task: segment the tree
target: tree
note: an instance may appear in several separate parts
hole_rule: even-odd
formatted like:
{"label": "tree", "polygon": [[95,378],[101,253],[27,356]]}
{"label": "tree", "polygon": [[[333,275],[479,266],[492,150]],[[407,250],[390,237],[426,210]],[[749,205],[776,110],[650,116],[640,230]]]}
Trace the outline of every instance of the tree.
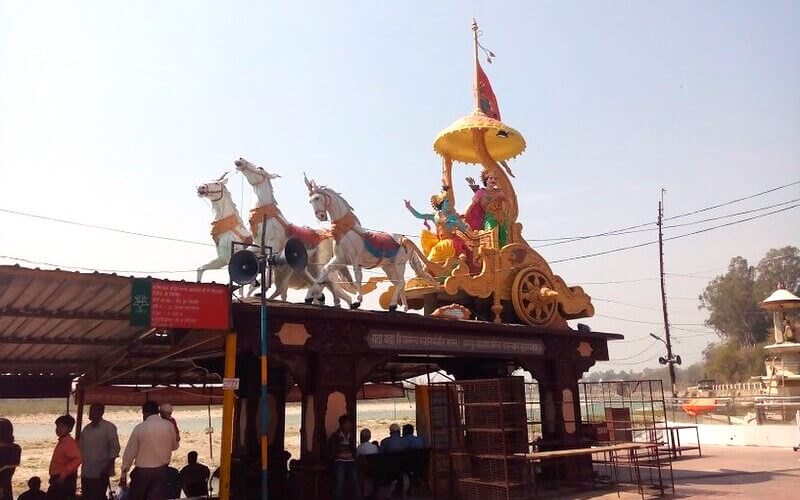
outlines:
{"label": "tree", "polygon": [[703,354],[706,364],[707,375],[718,382],[731,383],[745,382],[752,376],[764,373],[764,364],[763,359],[764,355],[763,344],[745,347],[741,347],[735,339],[730,339],[720,343],[711,344],[704,349]]}
{"label": "tree", "polygon": [[722,339],[734,339],[741,345],[753,345],[767,338],[769,321],[763,311],[759,309],[755,286],[756,269],[748,265],[747,260],[741,257],[733,257],[730,262],[727,273],[713,279],[699,298],[701,306],[709,311],[709,318],[705,321],[706,325],[714,329]]}
{"label": "tree", "polygon": [[800,290],[800,250],[792,245],[781,248],[769,250],[756,267],[750,266],[745,258],[739,257],[732,258],[726,274],[718,276],[709,283],[700,297],[700,307],[709,311],[709,317],[705,323],[716,331],[723,340],[734,339],[740,346],[753,346],[766,340],[770,332],[771,322],[770,318],[758,305],[775,290],[779,282],[788,289],[797,294]]}
{"label": "tree", "polygon": [[774,291],[779,283],[785,288],[796,295],[800,294],[800,249],[793,246],[787,246],[782,248],[769,250],[766,255],[757,266],[756,292],[758,297],[766,298]]}

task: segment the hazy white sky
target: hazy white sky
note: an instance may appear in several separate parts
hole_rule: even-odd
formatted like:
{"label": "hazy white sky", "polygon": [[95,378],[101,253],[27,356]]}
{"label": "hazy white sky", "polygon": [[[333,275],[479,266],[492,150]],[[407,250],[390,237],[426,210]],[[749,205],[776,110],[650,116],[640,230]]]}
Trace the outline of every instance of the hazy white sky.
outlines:
{"label": "hazy white sky", "polygon": [[[282,176],[274,185],[282,209],[293,222],[316,225],[302,185],[302,170],[343,192],[366,226],[415,235],[421,226],[405,212],[402,200],[409,197],[420,209],[440,186],[439,162],[430,145],[437,132],[471,109],[471,18],[477,17],[485,34],[482,41],[498,55],[493,65],[484,65],[498,97],[504,121],[526,135],[528,151],[513,163],[526,239],[591,234],[654,220],[660,189],[666,187],[666,214],[674,215],[800,179],[800,39],[798,2],[392,2],[110,2],[0,2],[0,207],[209,243],[210,208],[195,196],[195,185],[220,175],[241,155]],[[596,330],[624,333],[628,341],[612,344],[611,355],[622,362],[601,364],[598,369],[652,367],[661,351],[646,335],[661,331],[656,246],[553,265],[568,284],[582,284],[595,299],[596,317],[586,321]],[[132,237],[0,213],[0,255],[71,266],[130,271],[188,271],[163,277],[193,279],[193,269],[213,257],[213,248]],[[676,350],[689,362],[697,360],[708,339],[695,297],[735,254],[756,261],[771,247],[800,243],[796,210],[666,244],[667,271],[697,277],[668,277],[671,321],[692,332],[676,331]],[[638,233],[540,248],[550,261],[653,240],[656,233]],[[800,185],[706,214],[722,215],[799,198]],[[241,176],[229,183],[238,204],[242,196]],[[477,173],[475,167],[457,166],[456,179]],[[669,229],[668,237],[714,224]],[[467,186],[457,185],[460,208],[467,204]],[[251,195],[244,189],[245,210],[251,207]],[[224,271],[207,278],[226,281]]]}

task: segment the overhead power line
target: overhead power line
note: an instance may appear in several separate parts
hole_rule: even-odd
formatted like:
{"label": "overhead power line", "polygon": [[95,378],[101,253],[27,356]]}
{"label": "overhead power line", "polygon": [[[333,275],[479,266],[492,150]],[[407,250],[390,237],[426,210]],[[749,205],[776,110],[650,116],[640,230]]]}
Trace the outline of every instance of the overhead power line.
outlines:
{"label": "overhead power line", "polygon": [[210,243],[151,234],[110,227],[106,226],[63,219],[42,215],[23,212],[4,208],[0,208],[0,212],[20,216],[76,226],[113,232],[128,235],[181,243],[213,247],[214,245]]}
{"label": "overhead power line", "polygon": [[626,357],[608,360],[611,362],[626,361],[632,359],[634,359],[650,350],[652,347],[656,345],[657,341],[653,340],[647,347],[641,351],[633,355]]}
{"label": "overhead power line", "polygon": [[795,181],[747,196],[710,206],[694,210],[666,218],[663,220],[672,220],[712,210],[737,203],[743,201],[751,199],[789,187],[800,184],[800,180]]}
{"label": "overhead power line", "polygon": [[[664,238],[664,241],[673,240],[707,232],[713,230],[738,224],[754,220],[797,208],[800,204],[793,205],[778,209],[765,213],[703,229],[679,235]],[[656,244],[657,240],[616,248],[603,251],[580,255],[566,258],[558,259],[550,261],[551,264],[577,260],[609,254]]]}
{"label": "overhead power line", "polygon": [[[0,208],[0,212],[20,216],[53,222],[141,237],[204,246],[215,246],[211,243],[140,232],[96,224],[70,220],[5,208]],[[536,246],[539,248],[605,236],[623,235],[656,230],[656,222],[655,221],[587,235],[552,238],[529,239],[525,241],[532,242],[552,241],[553,243]],[[747,196],[666,218],[663,220],[672,220],[730,205],[789,187],[800,184],[799,180]],[[665,229],[707,222],[764,210],[794,202],[800,199],[783,202],[773,205],[698,221],[664,226]],[[415,237],[415,235],[403,235],[407,237]],[[654,226],[647,229],[641,229],[648,226]],[[642,245],[637,245],[630,248],[635,248]]]}
{"label": "overhead power line", "polygon": [[135,270],[103,269],[66,265],[40,261],[36,261],[14,256],[0,255],[0,259],[12,260],[33,265],[40,265],[67,270],[73,270],[104,273],[109,274],[145,274],[149,275],[156,274],[169,274],[192,273],[196,273],[198,269],[182,270],[153,270],[149,271]]}
{"label": "overhead power line", "polygon": [[[599,314],[595,314],[596,317],[599,317],[621,321],[636,323],[644,324],[657,325],[662,325],[663,322],[640,320],[611,316]],[[698,323],[670,323],[670,325],[689,326],[704,326],[704,324]]]}
{"label": "overhead power line", "polygon": [[[652,221],[644,223],[594,234],[553,238],[543,238],[526,240],[532,242],[546,242],[551,241],[558,242],[563,240],[578,241],[601,236],[629,234],[634,233],[652,231],[657,230],[656,221]],[[718,208],[754,198],[800,184],[799,180],[750,195],[725,202],[697,209],[666,218],[664,220],[672,220],[712,210]],[[708,220],[679,224],[669,225],[665,225],[664,228],[671,228],[709,221]],[[773,207],[763,207],[754,211],[771,208]],[[538,245],[539,248],[553,245]],[[736,214],[728,214],[727,217],[736,216]],[[652,228],[640,230],[640,229],[649,226]],[[789,201],[782,203],[791,203]]]}

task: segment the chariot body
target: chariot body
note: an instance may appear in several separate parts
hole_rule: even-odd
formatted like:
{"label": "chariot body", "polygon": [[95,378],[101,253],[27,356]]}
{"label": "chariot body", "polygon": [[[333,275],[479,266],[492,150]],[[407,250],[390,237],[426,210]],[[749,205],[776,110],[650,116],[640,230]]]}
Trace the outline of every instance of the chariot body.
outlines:
{"label": "chariot body", "polygon": [[[590,297],[578,286],[567,286],[562,278],[556,275],[542,256],[529,245],[522,235],[522,226],[518,221],[519,209],[507,162],[525,151],[525,140],[518,131],[501,122],[496,100],[478,60],[477,26],[473,26],[476,74],[475,79],[476,110],[455,122],[438,134],[432,147],[442,157],[442,191],[431,200],[438,217],[428,217],[437,224],[436,234],[424,230],[421,241],[428,271],[435,279],[419,276],[411,279],[404,285],[409,304],[413,309],[425,309],[426,314],[448,311],[446,306],[462,311],[464,307],[478,317],[496,322],[520,323],[551,328],[567,328],[566,320],[593,316],[594,312]],[[469,210],[462,216],[454,213],[453,162],[482,166],[482,188],[469,178],[475,196]],[[380,297],[384,307],[393,291],[392,287]],[[420,218],[424,217],[408,205],[410,210]]]}

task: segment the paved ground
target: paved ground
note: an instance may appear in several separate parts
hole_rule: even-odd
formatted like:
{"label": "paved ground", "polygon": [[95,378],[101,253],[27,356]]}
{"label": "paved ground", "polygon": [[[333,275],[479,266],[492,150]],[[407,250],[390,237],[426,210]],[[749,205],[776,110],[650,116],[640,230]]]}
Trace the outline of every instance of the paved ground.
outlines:
{"label": "paved ground", "polygon": [[[719,447],[705,446],[702,457],[688,451],[685,457],[673,462],[675,493],[662,497],[649,494],[644,497],[648,499],[658,498],[681,499],[685,498],[702,499],[721,499],[728,496],[736,499],[771,500],[789,500],[793,498],[800,498],[800,452],[796,453],[789,448],[744,447]],[[609,490],[589,492],[582,494],[564,494],[561,499],[589,500],[631,500],[643,498],[634,490],[627,489],[618,494]],[[405,500],[429,500],[431,497],[405,497]],[[554,495],[543,498],[560,498]]]}
{"label": "paved ground", "polygon": [[[737,447],[710,447],[703,447],[703,456],[689,455],[672,463],[675,482],[675,494],[667,498],[715,498],[730,497],[748,499],[788,500],[792,498],[800,498],[800,453],[795,453],[789,448]],[[575,497],[573,498],[616,499],[617,493],[610,494],[606,493]],[[642,498],[637,494],[623,493],[619,498],[626,499]]]}

